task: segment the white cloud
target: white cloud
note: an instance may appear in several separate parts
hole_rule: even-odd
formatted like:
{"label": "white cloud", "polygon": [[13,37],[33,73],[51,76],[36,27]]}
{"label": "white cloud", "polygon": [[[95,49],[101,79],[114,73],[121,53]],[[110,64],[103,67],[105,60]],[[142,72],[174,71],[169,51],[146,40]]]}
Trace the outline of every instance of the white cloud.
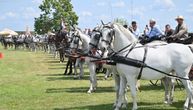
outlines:
{"label": "white cloud", "polygon": [[0,21],[2,21],[6,19],[6,16],[0,16]]}
{"label": "white cloud", "polygon": [[170,9],[175,7],[174,1],[172,0],[156,0],[156,4],[157,3],[161,5],[165,6],[165,7]]}
{"label": "white cloud", "polygon": [[103,20],[105,22],[110,22],[111,21],[111,17],[108,15],[103,14],[99,16],[98,17],[99,22],[101,20]]}
{"label": "white cloud", "polygon": [[192,13],[193,13],[193,4],[190,4],[187,10],[187,12]]}
{"label": "white cloud", "polygon": [[18,15],[16,13],[12,12],[7,12],[5,15],[8,17],[16,17]]}
{"label": "white cloud", "polygon": [[32,0],[32,4],[33,3],[41,4],[43,0]]}
{"label": "white cloud", "polygon": [[117,8],[122,8],[126,6],[124,1],[119,1],[115,3],[112,3],[112,7]]}
{"label": "white cloud", "polygon": [[0,16],[0,21],[2,21],[8,18],[14,18],[18,17],[18,14],[14,12],[10,12],[12,11],[8,12],[7,12]]}
{"label": "white cloud", "polygon": [[107,4],[104,2],[99,2],[98,1],[97,6],[105,6]]}
{"label": "white cloud", "polygon": [[140,16],[140,17],[144,16],[145,12],[146,12],[146,8],[144,7],[137,7],[133,8],[133,10],[130,10],[129,8],[128,12],[130,16]]}
{"label": "white cloud", "polygon": [[88,17],[92,16],[92,13],[88,11],[84,11],[81,13],[81,16],[86,17],[90,16]]}
{"label": "white cloud", "polygon": [[23,18],[28,19],[32,18],[37,17],[40,15],[40,12],[36,11],[34,8],[30,7],[26,7],[24,10],[23,15],[22,13]]}

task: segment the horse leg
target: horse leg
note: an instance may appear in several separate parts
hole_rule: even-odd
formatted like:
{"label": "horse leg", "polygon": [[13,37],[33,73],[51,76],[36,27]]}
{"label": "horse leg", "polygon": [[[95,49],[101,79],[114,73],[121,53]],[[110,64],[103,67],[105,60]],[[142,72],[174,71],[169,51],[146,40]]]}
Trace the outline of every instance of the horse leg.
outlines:
{"label": "horse leg", "polygon": [[61,63],[63,63],[63,60],[62,55],[63,55],[61,51],[62,50],[59,50],[60,62]]}
{"label": "horse leg", "polygon": [[83,66],[84,62],[82,61],[81,60],[79,66],[80,70],[80,74],[79,78],[82,79],[84,75],[84,67]]}
{"label": "horse leg", "polygon": [[131,76],[127,76],[127,80],[130,87],[130,90],[133,101],[133,106],[132,110],[137,110],[137,99],[136,94],[137,96],[136,88],[136,84],[137,80],[133,77],[132,79]]}
{"label": "horse leg", "polygon": [[70,65],[70,58],[68,58],[68,63],[67,61],[66,68],[64,74],[65,76],[67,74],[69,65]]}
{"label": "horse leg", "polygon": [[70,70],[68,74],[69,75],[71,75],[73,70],[72,70],[74,65],[75,68],[75,62],[72,61],[74,60],[70,58]]}
{"label": "horse leg", "polygon": [[139,91],[140,91],[139,87],[140,89],[140,80],[137,80],[136,86],[136,90]]}
{"label": "horse leg", "polygon": [[117,107],[116,106],[118,102],[119,93],[120,85],[120,76],[118,74],[114,73],[114,76],[113,74],[115,81],[115,85],[116,95],[116,99],[114,104],[113,107]]}
{"label": "horse leg", "polygon": [[97,85],[97,81],[95,81],[96,77],[95,79],[96,75],[96,71],[95,73],[96,67],[96,65],[95,64],[90,62],[88,65],[90,73],[90,87],[87,93],[92,93],[93,92],[96,85]]}
{"label": "horse leg", "polygon": [[77,78],[77,69],[79,65],[79,59],[77,59],[75,64],[74,67],[74,75],[75,73],[74,78]]}
{"label": "horse leg", "polygon": [[122,76],[120,76],[120,86],[118,95],[118,99],[117,104],[115,110],[119,110],[121,107],[123,103],[123,99],[125,94],[125,91],[127,83],[126,78]]}
{"label": "horse leg", "polygon": [[111,73],[112,75],[112,70],[109,68],[108,68],[105,74],[105,80],[109,79],[107,78],[110,77]]}
{"label": "horse leg", "polygon": [[171,78],[171,84],[170,97],[170,102],[173,103],[174,97],[175,85],[175,81],[176,79],[175,78]]}
{"label": "horse leg", "polygon": [[[191,81],[189,80],[185,80],[181,79],[182,82],[185,87],[187,93],[187,97],[184,105],[184,110],[192,109],[193,102],[192,97],[193,99],[193,86]],[[188,78],[189,71],[191,67],[191,65],[189,68],[185,68],[184,71],[182,71],[177,69],[175,69],[179,71],[176,71],[176,74],[181,77]]]}
{"label": "horse leg", "polygon": [[167,77],[163,77],[165,78],[161,79],[165,90],[165,98],[164,103],[169,104],[169,85],[168,78]]}
{"label": "horse leg", "polygon": [[192,91],[193,93],[192,89],[193,91],[192,82],[191,81],[185,80],[181,80],[186,89],[187,95],[187,96],[184,106],[184,110],[187,110],[192,109],[193,102],[192,98],[193,96]]}

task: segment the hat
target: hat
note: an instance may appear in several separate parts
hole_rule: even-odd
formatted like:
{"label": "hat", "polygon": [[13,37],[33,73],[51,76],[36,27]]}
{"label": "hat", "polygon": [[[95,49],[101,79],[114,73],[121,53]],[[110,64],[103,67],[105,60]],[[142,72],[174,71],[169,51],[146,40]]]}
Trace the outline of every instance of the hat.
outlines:
{"label": "hat", "polygon": [[180,15],[181,16],[178,16],[174,19],[177,20],[179,19],[184,20],[184,17]]}
{"label": "hat", "polygon": [[151,23],[152,22],[156,22],[156,20],[154,19],[150,19],[149,22]]}

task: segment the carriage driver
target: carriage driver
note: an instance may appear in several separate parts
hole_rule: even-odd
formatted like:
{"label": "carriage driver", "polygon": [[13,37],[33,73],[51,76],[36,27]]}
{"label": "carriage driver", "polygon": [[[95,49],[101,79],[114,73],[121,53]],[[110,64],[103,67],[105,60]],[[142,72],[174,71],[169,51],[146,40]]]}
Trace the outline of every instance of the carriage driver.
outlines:
{"label": "carriage driver", "polygon": [[162,31],[161,30],[157,24],[156,26],[156,21],[154,19],[150,19],[149,23],[150,29],[144,31],[145,36],[148,38],[148,42],[150,42],[156,40],[160,40],[163,35],[164,35]]}
{"label": "carriage driver", "polygon": [[176,27],[174,32],[169,38],[173,40],[170,42],[183,43],[184,43],[185,39],[188,38],[188,30],[187,26],[184,22],[184,17],[182,16],[177,16],[175,20],[177,21],[178,25]]}

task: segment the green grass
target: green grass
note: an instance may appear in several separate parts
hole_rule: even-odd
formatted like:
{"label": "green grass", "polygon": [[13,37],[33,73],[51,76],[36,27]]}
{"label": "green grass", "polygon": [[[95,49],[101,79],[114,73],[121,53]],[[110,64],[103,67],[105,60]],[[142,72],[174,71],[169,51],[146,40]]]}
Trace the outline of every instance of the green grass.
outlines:
{"label": "green grass", "polygon": [[[113,86],[114,82],[112,79],[108,80],[103,80],[103,75],[99,75],[98,88],[96,92],[92,94],[88,94],[86,93],[89,86],[89,79],[88,72],[83,80],[74,80],[72,76],[62,76],[64,64],[59,64],[57,60],[53,59],[52,56],[41,52],[35,53],[30,52],[22,50],[15,51],[11,49],[5,50],[0,46],[0,52],[3,52],[5,57],[0,60],[0,110],[113,110],[112,106],[115,98],[115,94]],[[175,103],[169,106],[163,103],[164,91],[162,86],[155,87],[150,85],[149,81],[141,81],[141,92],[138,93],[138,102],[139,110],[171,110],[182,109],[186,94],[184,90],[180,90],[177,88],[175,92]],[[130,110],[132,108],[130,93],[128,90],[129,106],[128,104]]]}

